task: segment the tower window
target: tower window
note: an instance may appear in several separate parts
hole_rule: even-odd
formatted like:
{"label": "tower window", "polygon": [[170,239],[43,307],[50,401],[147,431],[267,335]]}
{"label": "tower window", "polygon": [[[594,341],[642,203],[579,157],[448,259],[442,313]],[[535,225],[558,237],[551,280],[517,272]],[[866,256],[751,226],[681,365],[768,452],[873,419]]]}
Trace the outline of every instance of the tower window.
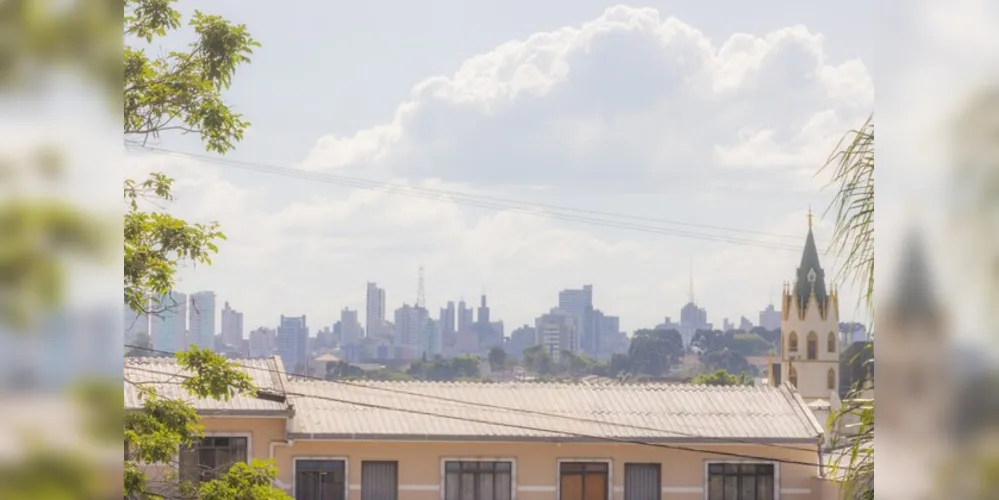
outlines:
{"label": "tower window", "polygon": [[816,332],[810,332],[807,338],[807,360],[813,360],[817,359],[817,350],[818,340]]}
{"label": "tower window", "polygon": [[798,384],[798,377],[796,369],[793,367],[789,367],[788,379],[792,386],[797,388]]}
{"label": "tower window", "polygon": [[827,349],[829,353],[836,353],[836,336],[834,332],[829,332],[827,339]]}
{"label": "tower window", "polygon": [[788,343],[788,352],[798,352],[798,336],[795,332],[791,332],[789,336]]}
{"label": "tower window", "polygon": [[834,368],[830,368],[827,373],[827,388],[830,390],[835,390],[836,386],[836,373]]}

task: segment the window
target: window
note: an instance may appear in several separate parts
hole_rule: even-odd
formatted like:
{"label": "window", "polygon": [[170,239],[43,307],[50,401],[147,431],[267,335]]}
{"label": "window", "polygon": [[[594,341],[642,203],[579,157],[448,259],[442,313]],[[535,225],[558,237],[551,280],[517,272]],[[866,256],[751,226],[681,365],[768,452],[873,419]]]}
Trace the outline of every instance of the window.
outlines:
{"label": "window", "polygon": [[344,500],[346,495],[346,462],[342,460],[302,459],[295,459],[295,500]]}
{"label": "window", "polygon": [[773,500],[775,495],[774,464],[748,463],[711,463],[708,467],[708,500]]}
{"label": "window", "polygon": [[210,436],[202,439],[179,453],[180,477],[186,481],[198,482],[212,480],[227,472],[230,467],[236,463],[247,461],[248,439],[243,437]]}
{"label": "window", "polygon": [[609,465],[604,462],[564,462],[560,464],[559,500],[607,500],[609,493]]}
{"label": "window", "polygon": [[798,336],[795,331],[789,334],[788,347],[788,352],[798,352]]}
{"label": "window", "polygon": [[834,368],[830,368],[827,373],[827,389],[832,390],[836,389],[836,373]]}
{"label": "window", "polygon": [[798,384],[798,378],[796,369],[794,367],[790,367],[789,370],[788,377],[789,381],[793,387],[797,388]]}
{"label": "window", "polygon": [[394,461],[364,461],[362,464],[362,473],[361,500],[397,500],[398,496],[398,463]]}
{"label": "window", "polygon": [[627,463],[624,467],[624,500],[658,500],[662,497],[661,486],[661,465],[657,463]]}
{"label": "window", "polygon": [[807,359],[812,360],[817,359],[817,353],[818,337],[815,332],[809,332],[807,339]]}
{"label": "window", "polygon": [[827,351],[830,353],[836,353],[836,347],[837,341],[836,336],[834,332],[829,332],[827,339]]}
{"label": "window", "polygon": [[506,461],[445,461],[445,500],[511,500],[513,488],[512,479],[512,462]]}

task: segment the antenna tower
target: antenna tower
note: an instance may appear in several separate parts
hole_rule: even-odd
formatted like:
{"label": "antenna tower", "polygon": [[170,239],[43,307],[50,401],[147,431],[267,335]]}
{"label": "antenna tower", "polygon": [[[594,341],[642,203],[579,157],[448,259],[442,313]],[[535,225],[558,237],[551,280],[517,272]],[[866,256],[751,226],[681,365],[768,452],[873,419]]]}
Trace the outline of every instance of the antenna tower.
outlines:
{"label": "antenna tower", "polygon": [[422,265],[418,269],[418,289],[417,293],[416,306],[425,309],[425,301],[424,278],[424,269]]}

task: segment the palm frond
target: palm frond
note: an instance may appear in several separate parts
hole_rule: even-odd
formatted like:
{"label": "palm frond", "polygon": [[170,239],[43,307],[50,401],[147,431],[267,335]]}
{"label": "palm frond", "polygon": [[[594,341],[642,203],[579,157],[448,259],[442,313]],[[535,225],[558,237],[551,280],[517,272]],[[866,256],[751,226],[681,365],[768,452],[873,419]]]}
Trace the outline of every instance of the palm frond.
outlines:
{"label": "palm frond", "polygon": [[[828,185],[836,187],[836,195],[824,213],[835,212],[835,229],[830,245],[830,250],[843,258],[836,277],[838,282],[849,282],[862,287],[857,304],[865,308],[873,322],[874,270],[874,158],[875,154],[873,113],[859,129],[848,131],[818,173],[833,171]],[[873,332],[873,324],[868,330]]]}
{"label": "palm frond", "polygon": [[[818,173],[833,170],[829,186],[835,186],[836,194],[826,210],[836,212],[835,227],[829,250],[843,258],[835,279],[839,282],[849,282],[860,287],[857,305],[865,308],[870,319],[869,332],[874,333],[873,297],[874,293],[874,161],[875,155],[873,113],[859,129],[848,131]],[[856,432],[847,436],[847,445],[839,450],[843,459],[848,462],[841,494],[844,499],[860,499],[873,498],[874,467],[874,402],[860,399],[863,387],[854,387],[846,405],[829,415],[834,429],[850,419],[856,422]],[[837,460],[834,475],[842,460]],[[868,382],[873,386],[873,376]]]}

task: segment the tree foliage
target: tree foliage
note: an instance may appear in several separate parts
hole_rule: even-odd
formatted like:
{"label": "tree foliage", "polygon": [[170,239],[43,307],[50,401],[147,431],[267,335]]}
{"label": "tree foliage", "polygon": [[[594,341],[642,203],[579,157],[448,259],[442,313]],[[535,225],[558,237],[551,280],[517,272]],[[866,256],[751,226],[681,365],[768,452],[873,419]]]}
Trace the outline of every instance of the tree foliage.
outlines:
{"label": "tree foliage", "polygon": [[[222,92],[227,89],[238,66],[248,62],[253,48],[259,46],[244,25],[235,25],[220,17],[195,11],[188,23],[196,38],[185,51],[171,51],[163,55],[148,56],[145,47],[135,47],[135,43],[151,44],[154,40],[180,28],[182,16],[173,6],[175,0],[125,0],[124,32],[124,136],[128,142],[143,144],[165,132],[194,133],[199,135],[207,150],[223,154],[231,150],[242,137],[250,124],[227,106],[222,99]],[[128,210],[124,219],[125,231],[124,300],[133,310],[156,313],[159,306],[157,299],[172,290],[174,273],[182,263],[211,264],[211,256],[218,252],[216,242],[224,238],[216,223],[190,223],[161,211],[142,211],[142,201],[167,202],[171,200],[172,178],[155,171],[143,180],[128,179],[124,180],[124,198]]]}
{"label": "tree foliage", "polygon": [[[174,8],[175,0],[124,0],[124,86],[123,90],[124,136],[128,144],[143,144],[165,132],[197,133],[208,151],[224,154],[242,139],[249,123],[225,104],[221,93],[228,88],[238,66],[247,62],[256,45],[245,26],[233,24],[220,17],[195,11],[187,22],[195,37],[186,51],[172,51],[152,57],[146,51],[153,42],[182,27],[182,14]],[[168,203],[172,200],[172,178],[155,171],[143,180],[124,180],[124,301],[135,311],[156,314],[164,309],[159,299],[172,290],[176,271],[184,264],[210,264],[219,240],[224,238],[216,223],[191,223],[170,214],[163,208],[144,211],[145,202]],[[187,402],[160,397],[155,385],[136,380],[125,380],[138,389],[144,408],[125,413],[124,436],[130,452],[124,463],[125,498],[153,497],[143,463],[170,464],[178,449],[193,445],[203,435],[198,413]],[[210,480],[191,485],[174,473],[169,497],[226,500],[289,498],[272,484],[278,472],[271,464],[257,462],[237,465]],[[239,394],[256,394],[250,378],[218,355],[192,346],[189,351],[177,354],[178,363],[191,373],[180,384],[192,396],[226,401]]]}
{"label": "tree foliage", "polygon": [[694,378],[690,384],[697,385],[724,386],[752,386],[754,382],[752,378],[747,373],[743,372],[739,375],[735,375],[723,370],[717,370],[713,372],[701,374]]}
{"label": "tree foliage", "polygon": [[489,361],[491,370],[497,371],[501,371],[505,369],[508,361],[508,353],[501,347],[496,346],[491,348],[488,354],[488,361]]}
{"label": "tree foliage", "polygon": [[481,376],[480,369],[480,361],[477,357],[469,355],[464,355],[451,358],[435,357],[426,361],[420,360],[411,364],[406,373],[416,379],[432,381],[479,380]]}
{"label": "tree foliage", "polygon": [[677,330],[641,329],[633,333],[628,353],[631,366],[629,371],[633,374],[652,376],[656,377],[665,375],[671,367],[678,363],[685,353],[682,336]]}

